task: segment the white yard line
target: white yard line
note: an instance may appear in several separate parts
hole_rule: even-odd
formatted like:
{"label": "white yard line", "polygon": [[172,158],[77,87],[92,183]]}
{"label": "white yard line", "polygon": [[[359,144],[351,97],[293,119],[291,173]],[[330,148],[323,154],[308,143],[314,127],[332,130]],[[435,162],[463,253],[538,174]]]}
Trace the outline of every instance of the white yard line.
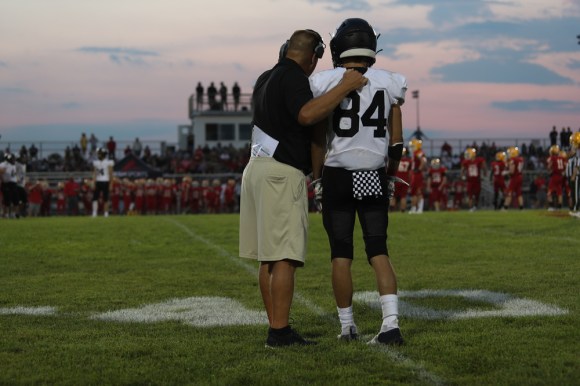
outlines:
{"label": "white yard line", "polygon": [[[394,362],[410,370],[423,382],[433,385],[444,385],[446,381],[426,370],[424,366],[406,357],[395,349],[390,347],[376,346],[374,345],[369,347],[384,353]],[[257,279],[258,275],[258,270],[255,264],[248,263],[243,259],[230,253],[219,245],[199,235],[194,231],[183,224],[173,219],[166,219],[166,221],[178,227],[194,239],[217,251],[218,254],[232,261],[243,268],[254,277]],[[320,307],[296,291],[293,298],[315,314],[330,319],[335,320],[332,315],[326,312]]]}

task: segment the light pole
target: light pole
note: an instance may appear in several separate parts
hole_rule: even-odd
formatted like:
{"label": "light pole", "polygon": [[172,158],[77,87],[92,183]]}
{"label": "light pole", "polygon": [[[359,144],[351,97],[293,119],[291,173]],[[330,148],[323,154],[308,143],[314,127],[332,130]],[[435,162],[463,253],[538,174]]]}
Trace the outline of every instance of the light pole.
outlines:
{"label": "light pole", "polygon": [[413,91],[412,92],[412,97],[417,100],[416,107],[416,115],[417,127],[417,131],[421,130],[420,129],[420,121],[419,116],[420,118],[419,109],[419,90],[415,90]]}

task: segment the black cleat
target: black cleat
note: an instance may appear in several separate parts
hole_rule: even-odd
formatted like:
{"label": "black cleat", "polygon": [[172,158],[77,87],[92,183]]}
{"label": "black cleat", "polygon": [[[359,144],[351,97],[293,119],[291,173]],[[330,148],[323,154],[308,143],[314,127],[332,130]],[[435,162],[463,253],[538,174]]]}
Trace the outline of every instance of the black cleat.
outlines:
{"label": "black cleat", "polygon": [[317,342],[307,340],[302,337],[295,331],[291,329],[287,333],[279,334],[273,333],[270,328],[268,335],[265,346],[268,348],[272,348],[288,346],[295,345],[304,345],[302,346],[311,345],[316,345]]}
{"label": "black cleat", "polygon": [[367,343],[372,345],[376,344],[393,345],[403,345],[404,341],[399,328],[395,328],[384,332],[382,332],[377,335],[370,341]]}

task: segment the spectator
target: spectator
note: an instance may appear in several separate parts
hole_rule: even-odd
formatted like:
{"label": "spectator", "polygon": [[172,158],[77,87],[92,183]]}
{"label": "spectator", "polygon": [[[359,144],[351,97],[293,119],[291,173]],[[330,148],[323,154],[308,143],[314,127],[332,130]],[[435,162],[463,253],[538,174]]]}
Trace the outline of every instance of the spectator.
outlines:
{"label": "spectator", "polygon": [[220,85],[220,89],[219,91],[220,95],[221,107],[223,110],[227,110],[228,109],[227,96],[227,88],[223,82],[221,82]]}
{"label": "spectator", "polygon": [[203,103],[203,97],[204,89],[201,83],[202,82],[198,82],[196,89],[196,110],[199,111],[202,109]]}
{"label": "spectator", "polygon": [[240,87],[237,82],[235,82],[232,89],[234,102],[234,110],[237,111],[239,106],[240,101],[240,97],[241,91]]}
{"label": "spectator", "polygon": [[452,156],[452,148],[450,144],[446,141],[445,141],[441,148],[441,156],[444,157],[442,156],[446,155],[450,157]]}
{"label": "spectator", "polygon": [[132,147],[132,151],[135,156],[140,157],[141,155],[142,149],[142,145],[138,137],[136,137],[134,142],[133,143]]}
{"label": "spectator", "polygon": [[558,135],[558,134],[555,124],[549,134],[550,142],[550,146],[552,146],[557,145]]}
{"label": "spectator", "polygon": [[94,154],[96,151],[98,143],[98,141],[97,137],[93,134],[91,134],[89,141],[90,145],[91,155],[95,155]]}
{"label": "spectator", "polygon": [[211,82],[209,88],[208,86],[207,92],[209,107],[210,110],[216,110],[217,108],[216,95],[217,97],[217,88],[215,87],[214,82]]}
{"label": "spectator", "polygon": [[32,161],[36,161],[38,156],[38,150],[34,144],[32,144],[29,149],[29,154],[31,162]]}
{"label": "spectator", "polygon": [[[566,128],[564,127],[562,127],[560,134],[560,146],[561,148],[565,148],[565,145],[567,141],[567,135]],[[569,135],[568,136],[569,138]]]}
{"label": "spectator", "polygon": [[86,156],[88,141],[85,133],[82,133],[81,136],[80,141],[80,145],[83,157],[87,157]]}
{"label": "spectator", "polygon": [[116,155],[116,143],[112,135],[111,137],[110,135],[109,140],[107,143],[107,149],[109,154],[109,158],[113,160],[117,159],[116,158],[115,153]]}

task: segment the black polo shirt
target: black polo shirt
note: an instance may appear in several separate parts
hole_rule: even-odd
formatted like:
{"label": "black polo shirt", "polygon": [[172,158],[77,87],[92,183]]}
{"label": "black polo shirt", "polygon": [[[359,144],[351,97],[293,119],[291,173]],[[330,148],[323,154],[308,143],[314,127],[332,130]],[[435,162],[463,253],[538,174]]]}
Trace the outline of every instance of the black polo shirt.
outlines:
{"label": "black polo shirt", "polygon": [[253,93],[253,123],[270,136],[280,142],[273,156],[278,161],[294,167],[308,174],[311,169],[311,157],[310,150],[311,130],[310,126],[303,126],[298,123],[298,116],[301,109],[313,96],[307,76],[299,65],[291,59],[284,58],[271,69],[263,73],[257,80]]}

